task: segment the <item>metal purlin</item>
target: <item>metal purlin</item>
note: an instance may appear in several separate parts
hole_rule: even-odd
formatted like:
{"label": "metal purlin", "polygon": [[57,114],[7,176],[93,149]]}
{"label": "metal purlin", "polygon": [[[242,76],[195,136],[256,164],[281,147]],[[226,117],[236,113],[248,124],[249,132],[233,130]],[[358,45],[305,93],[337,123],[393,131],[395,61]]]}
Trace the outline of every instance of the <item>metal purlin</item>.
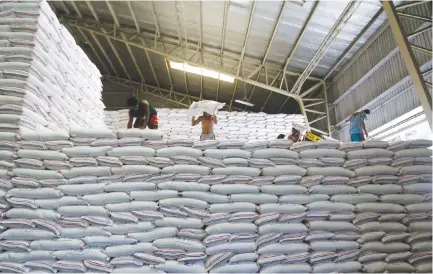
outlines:
{"label": "metal purlin", "polygon": [[[399,17],[401,16],[412,19],[425,21],[425,18],[414,15],[406,14],[402,12],[398,12],[391,1],[382,1],[383,8],[386,14],[395,40],[399,47],[402,58],[407,68],[415,89],[416,94],[422,106],[431,130],[433,129],[432,124],[432,98],[428,89],[428,85],[431,89],[431,83],[426,83],[420,69],[412,50],[415,49],[428,54],[431,55],[431,50],[421,50],[417,46],[413,45],[408,41],[408,37],[405,33]],[[428,18],[430,23],[432,18]]]}
{"label": "metal purlin", "polygon": [[315,54],[302,73],[300,77],[299,77],[290,91],[290,93],[299,94],[303,85],[307,79],[307,78],[318,64],[329,48],[331,44],[349,20],[361,3],[361,1],[351,1],[346,7],[343,12],[338,19],[319,47]]}

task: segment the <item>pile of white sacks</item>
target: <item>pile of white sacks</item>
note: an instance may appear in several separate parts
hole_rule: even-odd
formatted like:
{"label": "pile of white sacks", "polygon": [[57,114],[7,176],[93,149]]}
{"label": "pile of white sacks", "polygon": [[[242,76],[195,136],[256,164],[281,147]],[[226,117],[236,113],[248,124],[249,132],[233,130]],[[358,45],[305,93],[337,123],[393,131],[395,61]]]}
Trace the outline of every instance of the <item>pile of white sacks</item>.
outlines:
{"label": "pile of white sacks", "polygon": [[0,132],[16,132],[20,130],[54,130],[63,129],[68,130],[72,127],[99,127],[106,128],[103,122],[104,106],[101,100],[101,94],[102,86],[98,69],[89,59],[70,34],[60,23],[46,1],[1,1],[0,6]]}
{"label": "pile of white sacks", "polygon": [[[293,126],[302,128],[305,127],[305,118],[301,115],[254,113],[240,112],[232,111],[234,112],[219,111],[217,115],[218,122],[214,127],[214,132],[219,140],[233,139],[252,140],[265,140],[274,139],[280,134],[290,134]],[[164,135],[166,139],[185,139],[200,140],[201,125],[191,127],[191,118],[187,115],[188,109],[174,109],[158,108],[159,128]],[[128,109],[114,111],[105,111],[105,122],[108,128],[115,130],[126,128],[128,120]]]}
{"label": "pile of white sacks", "polygon": [[245,142],[237,140],[219,141],[163,140],[160,131],[133,130],[75,130],[66,135],[62,132],[50,134],[26,134],[0,141],[0,212],[0,272],[26,272],[31,271],[149,273],[178,272],[244,273],[403,272],[431,272],[432,225],[431,210],[432,171],[430,141],[422,140],[393,143],[375,141],[342,144],[330,141],[292,143],[287,140],[253,141]]}

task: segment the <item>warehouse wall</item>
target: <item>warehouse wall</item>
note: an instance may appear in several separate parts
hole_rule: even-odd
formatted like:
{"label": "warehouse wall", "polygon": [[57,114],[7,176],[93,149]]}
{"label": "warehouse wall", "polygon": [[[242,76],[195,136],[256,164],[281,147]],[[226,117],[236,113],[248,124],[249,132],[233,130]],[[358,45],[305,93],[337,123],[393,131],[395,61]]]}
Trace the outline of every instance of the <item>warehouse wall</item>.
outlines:
{"label": "warehouse wall", "polygon": [[[353,113],[364,108],[369,108],[373,111],[366,126],[370,131],[386,123],[419,106],[419,103],[415,94],[407,71],[389,26],[383,26],[365,45],[354,57],[334,78],[328,89],[329,102],[335,104],[332,116],[332,124],[342,126],[341,130],[334,132],[334,137],[344,141],[348,139],[347,129],[340,123]],[[406,9],[407,13],[431,17],[431,1],[429,3]],[[422,21],[402,18],[402,23],[407,34],[426,26]],[[429,30],[414,38],[411,43],[430,49],[432,36]],[[431,67],[431,57],[425,53],[414,52],[422,71]],[[431,78],[429,74],[425,77]]]}

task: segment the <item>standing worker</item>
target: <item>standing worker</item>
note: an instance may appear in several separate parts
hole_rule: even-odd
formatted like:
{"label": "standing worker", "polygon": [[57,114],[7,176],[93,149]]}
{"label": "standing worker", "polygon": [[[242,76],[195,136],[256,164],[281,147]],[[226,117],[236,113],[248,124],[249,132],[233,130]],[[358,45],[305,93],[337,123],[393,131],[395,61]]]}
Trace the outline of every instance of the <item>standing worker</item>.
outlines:
{"label": "standing worker", "polygon": [[201,141],[208,140],[215,140],[215,135],[213,131],[213,128],[214,124],[217,124],[217,120],[216,116],[205,112],[203,112],[203,115],[198,117],[196,120],[194,115],[192,118],[192,123],[191,121],[192,126],[195,126],[201,122],[202,124],[202,132],[200,138]]}
{"label": "standing worker", "polygon": [[136,120],[134,124],[134,128],[145,129],[147,125],[148,129],[158,129],[158,121],[157,112],[155,108],[149,103],[145,100],[138,101],[136,97],[130,97],[127,101],[128,108],[130,106],[129,115],[129,120],[127,126],[128,129],[132,128],[133,119],[136,118]]}
{"label": "standing worker", "polygon": [[358,112],[354,113],[347,121],[346,119],[346,123],[350,123],[349,133],[351,138],[352,143],[353,142],[360,142],[365,141],[366,138],[368,138],[368,133],[366,129],[365,122],[365,121],[370,113],[370,109],[365,109],[365,110]]}

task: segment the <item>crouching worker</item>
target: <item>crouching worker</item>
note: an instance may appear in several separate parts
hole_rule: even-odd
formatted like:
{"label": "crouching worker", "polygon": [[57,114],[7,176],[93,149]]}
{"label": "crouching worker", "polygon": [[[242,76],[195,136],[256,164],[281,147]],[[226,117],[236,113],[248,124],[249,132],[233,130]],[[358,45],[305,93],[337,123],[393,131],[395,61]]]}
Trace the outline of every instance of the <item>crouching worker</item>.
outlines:
{"label": "crouching worker", "polygon": [[213,130],[214,124],[217,124],[217,119],[215,115],[210,115],[209,113],[203,112],[203,115],[198,117],[196,120],[194,115],[192,118],[192,123],[191,121],[192,126],[195,126],[201,122],[202,124],[202,133],[200,137],[201,142],[202,141],[207,140],[215,140],[215,135]]}
{"label": "crouching worker", "polygon": [[[127,101],[128,107],[130,107],[129,114],[129,120],[127,126],[128,129],[132,128],[132,125],[134,128],[145,129],[147,125],[148,129],[158,129],[158,121],[157,112],[155,108],[149,103],[145,100],[138,101],[136,97],[130,97]],[[133,119],[136,118],[134,125],[133,124]]]}

